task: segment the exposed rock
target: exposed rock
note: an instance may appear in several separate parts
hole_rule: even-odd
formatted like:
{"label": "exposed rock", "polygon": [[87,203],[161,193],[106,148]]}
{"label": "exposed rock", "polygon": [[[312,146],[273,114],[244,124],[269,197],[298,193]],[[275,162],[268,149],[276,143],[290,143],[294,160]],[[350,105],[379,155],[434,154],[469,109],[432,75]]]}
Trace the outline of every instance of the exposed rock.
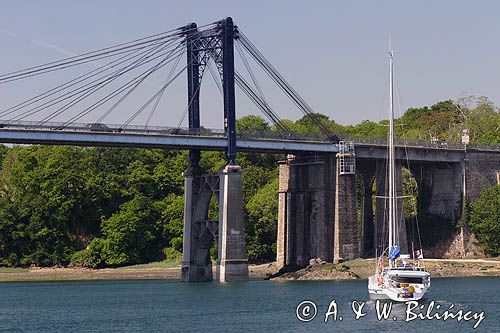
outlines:
{"label": "exposed rock", "polygon": [[284,273],[276,276],[271,279],[274,280],[281,281],[294,280],[338,280],[359,279],[359,276],[355,273],[350,271],[348,266],[340,265],[336,265],[322,261],[313,263],[305,268],[294,271]]}

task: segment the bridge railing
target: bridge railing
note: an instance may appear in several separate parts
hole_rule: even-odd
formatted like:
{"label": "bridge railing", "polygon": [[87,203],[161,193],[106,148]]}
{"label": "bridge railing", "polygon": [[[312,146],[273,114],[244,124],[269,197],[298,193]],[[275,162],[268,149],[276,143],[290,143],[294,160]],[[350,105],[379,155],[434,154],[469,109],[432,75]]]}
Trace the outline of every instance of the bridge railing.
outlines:
{"label": "bridge railing", "polygon": [[[464,150],[466,146],[462,143],[454,142],[432,142],[425,140],[411,139],[413,140],[395,139],[395,144],[398,146],[405,146],[415,148],[447,149],[458,150]],[[383,138],[364,138],[353,137],[349,138],[343,138],[344,141],[352,141],[356,144],[375,145],[387,145],[387,139]],[[467,149],[473,149],[489,151],[500,151],[500,145],[487,144],[477,143],[470,143],[467,145]]]}

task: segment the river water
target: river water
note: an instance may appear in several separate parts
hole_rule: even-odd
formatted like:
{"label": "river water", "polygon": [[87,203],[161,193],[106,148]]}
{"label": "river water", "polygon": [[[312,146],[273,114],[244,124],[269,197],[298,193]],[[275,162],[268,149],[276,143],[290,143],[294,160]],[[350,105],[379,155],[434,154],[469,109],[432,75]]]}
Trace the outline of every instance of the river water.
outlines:
{"label": "river water", "polygon": [[[211,283],[185,283],[163,280],[119,281],[42,282],[0,283],[0,332],[208,332],[342,332],[346,331],[369,332],[375,331],[406,332],[460,332],[465,331],[488,332],[500,332],[499,300],[500,277],[484,277],[480,278],[434,278],[427,299],[420,303],[426,305],[433,300],[440,306],[438,313],[442,313],[453,304],[452,312],[462,311],[484,312],[484,317],[476,330],[471,329],[478,320],[414,320],[406,323],[406,304],[394,306],[388,320],[377,321],[375,304],[367,302],[363,308],[365,316],[355,321],[351,305],[352,301],[368,301],[366,281],[356,281],[320,282],[316,281],[296,282],[253,281],[227,284]],[[317,316],[311,322],[301,322],[296,315],[296,306],[304,300],[314,301],[317,309]],[[337,304],[337,320],[331,315],[328,322],[324,322],[325,314],[332,300]],[[301,309],[298,314],[305,316],[308,312]],[[309,315],[314,311],[311,305]]]}

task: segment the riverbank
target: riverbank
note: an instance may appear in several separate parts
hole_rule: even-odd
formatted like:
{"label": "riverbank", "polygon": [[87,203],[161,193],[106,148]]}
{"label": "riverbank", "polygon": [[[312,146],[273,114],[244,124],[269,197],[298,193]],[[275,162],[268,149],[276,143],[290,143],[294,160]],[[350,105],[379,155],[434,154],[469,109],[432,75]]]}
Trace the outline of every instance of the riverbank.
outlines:
{"label": "riverbank", "polygon": [[[180,280],[181,276],[181,267],[179,262],[156,262],[154,263],[116,268],[95,269],[77,268],[0,268],[0,282],[29,281],[66,281],[89,280],[125,280],[148,279],[165,279]],[[263,279],[276,271],[276,267],[274,263],[259,265],[249,265],[249,273],[251,279]],[[213,270],[215,273],[215,266]]]}
{"label": "riverbank", "polygon": [[[95,269],[73,268],[0,268],[0,282],[17,281],[63,281],[86,280],[120,280],[143,279],[166,279],[179,280],[181,276],[181,268],[179,262],[159,262],[155,263],[117,268]],[[374,259],[358,259],[337,265],[329,263],[310,266],[295,272],[287,273],[272,279],[278,281],[301,280],[334,280],[365,279],[372,274],[374,266]],[[496,276],[500,276],[500,260],[496,259],[485,260],[481,259],[425,259],[426,267],[434,277]],[[276,272],[278,268],[274,262],[260,265],[249,265],[250,279],[263,279]]]}
{"label": "riverbank", "polygon": [[[357,260],[348,261],[344,263],[335,265],[331,263],[316,264],[297,271],[283,274],[272,279],[278,281],[305,280],[337,280],[360,279],[366,279],[373,274],[375,266],[375,259],[355,259]],[[425,268],[430,272],[432,277],[468,277],[491,276],[500,276],[500,260],[496,259],[424,259]]]}

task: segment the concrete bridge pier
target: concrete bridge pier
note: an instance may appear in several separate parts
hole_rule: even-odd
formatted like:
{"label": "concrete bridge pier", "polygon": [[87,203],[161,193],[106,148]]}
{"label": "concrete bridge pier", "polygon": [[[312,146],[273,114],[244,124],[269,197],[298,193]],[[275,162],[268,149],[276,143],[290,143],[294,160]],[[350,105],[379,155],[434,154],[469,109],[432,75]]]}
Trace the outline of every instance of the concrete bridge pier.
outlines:
{"label": "concrete bridge pier", "polygon": [[189,167],[184,174],[185,179],[184,210],[183,249],[182,266],[182,281],[187,282],[192,282],[213,281],[212,263],[210,257],[210,249],[212,244],[218,240],[218,235],[219,221],[208,221],[208,212],[210,201],[213,195],[218,199],[219,185],[219,175],[204,175],[199,167]]}
{"label": "concrete bridge pier", "polygon": [[245,225],[243,205],[242,182],[242,170],[240,166],[234,165],[227,165],[220,176],[219,222],[219,241],[217,267],[217,276],[220,282],[240,281],[248,279],[248,264],[246,254]]}
{"label": "concrete bridge pier", "polygon": [[[210,249],[214,243],[218,243],[218,257],[216,269],[216,275],[220,282],[226,282],[248,279],[248,268],[246,256],[245,228],[242,191],[242,169],[238,166],[228,166],[219,174],[203,174],[199,167],[192,166],[184,172],[185,182],[184,227],[182,270],[182,282],[192,282],[213,281],[212,262],[210,256]],[[219,221],[208,220],[208,213],[210,201],[213,196],[219,202]]]}

